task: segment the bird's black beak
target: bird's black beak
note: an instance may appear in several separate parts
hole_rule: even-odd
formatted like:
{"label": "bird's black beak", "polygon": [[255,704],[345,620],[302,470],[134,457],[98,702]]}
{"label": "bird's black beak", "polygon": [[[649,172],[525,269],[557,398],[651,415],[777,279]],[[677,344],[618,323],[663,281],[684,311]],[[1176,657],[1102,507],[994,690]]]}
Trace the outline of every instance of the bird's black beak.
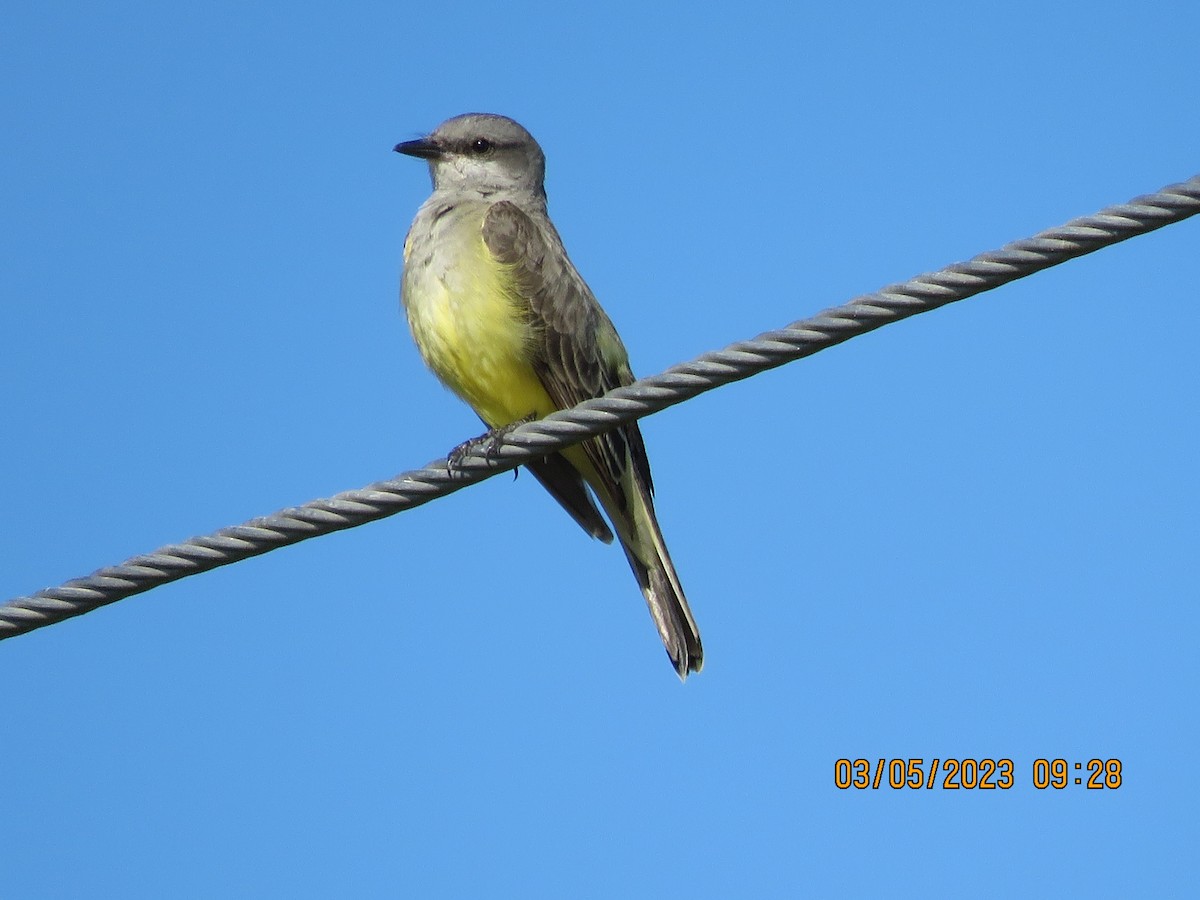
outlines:
{"label": "bird's black beak", "polygon": [[401,142],[394,147],[394,151],[400,153],[411,156],[430,160],[440,158],[443,154],[441,149],[427,138]]}

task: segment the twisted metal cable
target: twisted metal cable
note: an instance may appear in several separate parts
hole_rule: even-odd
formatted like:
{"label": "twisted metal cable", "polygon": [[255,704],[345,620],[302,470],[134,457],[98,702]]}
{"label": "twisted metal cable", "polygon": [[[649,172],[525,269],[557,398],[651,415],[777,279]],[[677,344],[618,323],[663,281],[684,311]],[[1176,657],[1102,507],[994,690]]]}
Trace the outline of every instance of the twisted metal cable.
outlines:
{"label": "twisted metal cable", "polygon": [[805,357],[882,326],[975,295],[1052,266],[1200,213],[1200,175],[1188,180],[981,255],[854,300],[783,328],[703,355],[568,410],[513,428],[500,442],[480,441],[456,456],[452,467],[445,458],[391,479],[298,506],[129,559],[123,563],[0,605],[0,640],[46,626],[165,584],[310,538],[374,521],[422,504],[632,420],[640,418],[723,385]]}

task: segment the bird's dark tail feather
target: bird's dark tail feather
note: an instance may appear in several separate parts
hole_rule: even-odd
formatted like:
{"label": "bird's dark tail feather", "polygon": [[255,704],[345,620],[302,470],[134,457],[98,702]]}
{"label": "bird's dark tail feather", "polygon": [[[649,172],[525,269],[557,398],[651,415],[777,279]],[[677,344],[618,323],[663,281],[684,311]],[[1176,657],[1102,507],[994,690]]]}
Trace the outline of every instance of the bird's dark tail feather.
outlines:
{"label": "bird's dark tail feather", "polygon": [[698,628],[689,607],[672,562],[650,507],[648,517],[651,528],[653,558],[644,563],[623,539],[622,545],[643,594],[668,655],[681,680],[685,680],[689,672],[699,672],[703,664],[703,650]]}

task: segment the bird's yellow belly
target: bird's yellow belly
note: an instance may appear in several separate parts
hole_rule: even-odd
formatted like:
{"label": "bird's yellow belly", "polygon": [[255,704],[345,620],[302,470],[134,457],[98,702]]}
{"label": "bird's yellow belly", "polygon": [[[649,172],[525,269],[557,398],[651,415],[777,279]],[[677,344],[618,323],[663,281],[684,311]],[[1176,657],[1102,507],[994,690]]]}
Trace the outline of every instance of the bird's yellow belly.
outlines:
{"label": "bird's yellow belly", "polygon": [[502,271],[492,271],[491,260],[481,256],[471,264],[461,259],[448,271],[427,271],[406,285],[405,304],[411,331],[425,361],[445,385],[467,402],[490,427],[498,427],[529,416],[543,417],[555,408],[532,366],[533,333],[511,293],[506,289]]}

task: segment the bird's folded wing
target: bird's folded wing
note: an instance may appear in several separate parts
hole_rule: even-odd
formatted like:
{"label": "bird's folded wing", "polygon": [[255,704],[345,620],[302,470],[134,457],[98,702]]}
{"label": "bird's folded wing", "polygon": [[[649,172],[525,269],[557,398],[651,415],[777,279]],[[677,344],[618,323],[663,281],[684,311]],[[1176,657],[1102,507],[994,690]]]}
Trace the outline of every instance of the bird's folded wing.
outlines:
{"label": "bird's folded wing", "polygon": [[[483,222],[483,240],[494,258],[512,273],[514,293],[524,302],[538,343],[534,350],[534,368],[547,391],[558,407],[567,408],[633,382],[627,355],[612,323],[570,261],[548,217],[537,223],[514,202],[500,201],[492,205]],[[584,450],[611,498],[624,508],[628,502],[622,482],[631,463],[640,481],[653,490],[644,444],[635,422],[585,442]]]}

